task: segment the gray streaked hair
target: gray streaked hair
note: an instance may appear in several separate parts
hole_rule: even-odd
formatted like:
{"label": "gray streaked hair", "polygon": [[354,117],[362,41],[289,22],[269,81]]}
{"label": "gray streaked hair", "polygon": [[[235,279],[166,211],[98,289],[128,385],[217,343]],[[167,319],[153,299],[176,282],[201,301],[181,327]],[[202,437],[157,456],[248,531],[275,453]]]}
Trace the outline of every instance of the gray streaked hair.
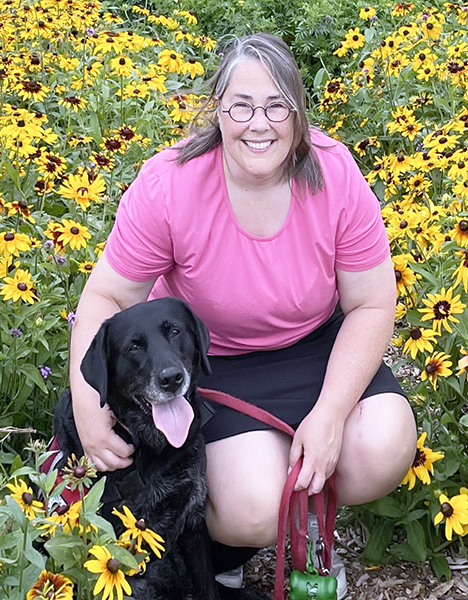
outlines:
{"label": "gray streaked hair", "polygon": [[[257,60],[263,65],[286,100],[295,110],[289,118],[293,118],[293,142],[288,156],[282,164],[282,178],[287,181],[295,180],[302,192],[308,187],[314,193],[323,188],[323,177],[320,165],[313,151],[310,138],[309,125],[306,114],[306,106],[305,95],[300,72],[294,57],[285,42],[276,36],[264,33],[259,33],[234,39],[228,48],[215,75],[207,83],[208,89],[207,98],[194,121],[192,128],[194,135],[180,149],[176,160],[178,164],[183,164],[196,157],[204,154],[222,142],[217,113],[214,107],[217,101],[221,99],[229,84],[233,70],[245,60]],[[199,126],[200,118],[203,125]]]}

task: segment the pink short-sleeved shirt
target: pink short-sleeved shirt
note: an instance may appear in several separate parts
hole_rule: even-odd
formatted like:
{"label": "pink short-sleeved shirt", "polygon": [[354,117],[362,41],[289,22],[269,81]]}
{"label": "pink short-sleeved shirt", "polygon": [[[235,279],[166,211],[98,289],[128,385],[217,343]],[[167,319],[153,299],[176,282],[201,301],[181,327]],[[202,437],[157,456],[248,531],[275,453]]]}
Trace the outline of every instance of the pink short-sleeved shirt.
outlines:
{"label": "pink short-sleeved shirt", "polygon": [[149,298],[172,296],[184,299],[211,330],[211,355],[233,355],[288,346],[314,330],[330,317],[338,301],[335,270],[362,271],[378,265],[389,255],[389,247],[377,200],[345,145],[313,130],[312,141],[328,148],[313,147],[322,168],[325,186],[319,193],[300,195],[294,182],[289,213],[281,229],[270,237],[257,237],[244,231],[235,218],[229,199],[224,176],[221,145],[181,166],[175,164],[176,150],[168,149],[149,159],[120,202],[115,224],[107,242],[105,253],[110,265],[121,275],[133,281],[145,281],[157,278]]}

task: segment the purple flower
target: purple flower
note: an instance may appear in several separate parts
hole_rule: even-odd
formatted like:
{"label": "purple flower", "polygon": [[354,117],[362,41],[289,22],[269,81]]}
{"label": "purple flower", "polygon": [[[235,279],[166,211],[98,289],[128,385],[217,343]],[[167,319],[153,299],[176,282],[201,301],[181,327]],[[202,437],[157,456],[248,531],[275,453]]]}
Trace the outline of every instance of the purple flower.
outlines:
{"label": "purple flower", "polygon": [[370,19],[371,22],[376,22],[378,20],[378,16],[377,15],[373,15]]}
{"label": "purple flower", "polygon": [[58,256],[55,256],[56,263],[59,265],[61,265],[65,264],[66,260],[66,257],[60,255],[56,255]]}
{"label": "purple flower", "polygon": [[47,380],[49,376],[50,376],[52,372],[51,368],[47,366],[41,365],[40,367],[39,365],[39,370],[44,380]]}
{"label": "purple flower", "polygon": [[95,33],[95,29],[91,27],[90,27],[86,29],[85,32],[87,36],[93,36]]}
{"label": "purple flower", "polygon": [[11,330],[10,331],[13,338],[17,338],[21,336],[22,334],[22,333],[21,329],[17,328],[11,328]]}
{"label": "purple flower", "polygon": [[49,249],[53,248],[54,244],[52,240],[46,240],[44,243],[44,247],[48,249]]}
{"label": "purple flower", "polygon": [[75,313],[73,312],[69,312],[66,317],[66,320],[72,325],[74,324],[76,317]]}

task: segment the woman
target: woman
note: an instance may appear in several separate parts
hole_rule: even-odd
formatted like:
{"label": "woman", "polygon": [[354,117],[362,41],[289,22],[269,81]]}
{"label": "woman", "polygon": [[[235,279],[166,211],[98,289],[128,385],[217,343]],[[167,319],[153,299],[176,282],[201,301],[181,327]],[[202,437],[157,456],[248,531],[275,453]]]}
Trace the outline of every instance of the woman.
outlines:
{"label": "woman", "polygon": [[86,453],[102,472],[130,465],[132,449],[112,431],[113,415],[100,407],[95,393],[83,380],[78,366],[101,322],[118,311],[148,298],[171,295],[184,298],[210,329],[213,376],[200,384],[233,393],[268,409],[298,428],[292,443],[285,436],[245,417],[220,408],[206,423],[208,494],[207,525],[212,538],[229,546],[265,547],[275,542],[280,496],[289,467],[303,454],[304,460],[296,487],[316,494],[335,470],[339,504],[359,504],[384,496],[398,485],[414,458],[416,439],[415,424],[408,402],[388,369],[381,362],[393,329],[395,301],[394,273],[378,203],[344,146],[307,125],[303,87],[297,66],[285,43],[271,35],[259,34],[236,40],[225,56],[213,82],[214,113],[196,136],[148,160],[123,198],[107,246],[82,295],[73,331],[71,377],[76,425]]}

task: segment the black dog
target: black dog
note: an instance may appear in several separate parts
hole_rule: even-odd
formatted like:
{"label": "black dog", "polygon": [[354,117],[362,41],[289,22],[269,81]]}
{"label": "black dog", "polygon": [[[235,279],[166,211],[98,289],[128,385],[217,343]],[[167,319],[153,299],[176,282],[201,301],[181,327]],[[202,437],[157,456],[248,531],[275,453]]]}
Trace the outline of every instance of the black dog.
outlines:
{"label": "black dog", "polygon": [[[203,600],[264,598],[253,590],[230,590],[215,583],[210,551],[210,543],[205,523],[205,508],[206,498],[204,441],[200,431],[200,404],[195,393],[195,381],[200,371],[209,374],[210,370],[207,354],[209,338],[208,329],[181,300],[164,298],[136,305],[117,314],[102,325],[83,360],[81,367],[85,380],[99,392],[102,406],[107,403],[118,420],[116,431],[135,446],[132,467],[107,474],[102,513],[113,523],[117,533],[124,528],[111,514],[112,508],[126,505],[138,519],[144,519],[146,526],[161,535],[165,541],[165,552],[162,559],[155,559],[150,562],[145,574],[131,578],[133,597],[143,600],[183,600],[188,596]],[[63,396],[57,405],[55,428],[65,460],[73,453],[78,457],[84,453],[74,425],[70,394]]]}

